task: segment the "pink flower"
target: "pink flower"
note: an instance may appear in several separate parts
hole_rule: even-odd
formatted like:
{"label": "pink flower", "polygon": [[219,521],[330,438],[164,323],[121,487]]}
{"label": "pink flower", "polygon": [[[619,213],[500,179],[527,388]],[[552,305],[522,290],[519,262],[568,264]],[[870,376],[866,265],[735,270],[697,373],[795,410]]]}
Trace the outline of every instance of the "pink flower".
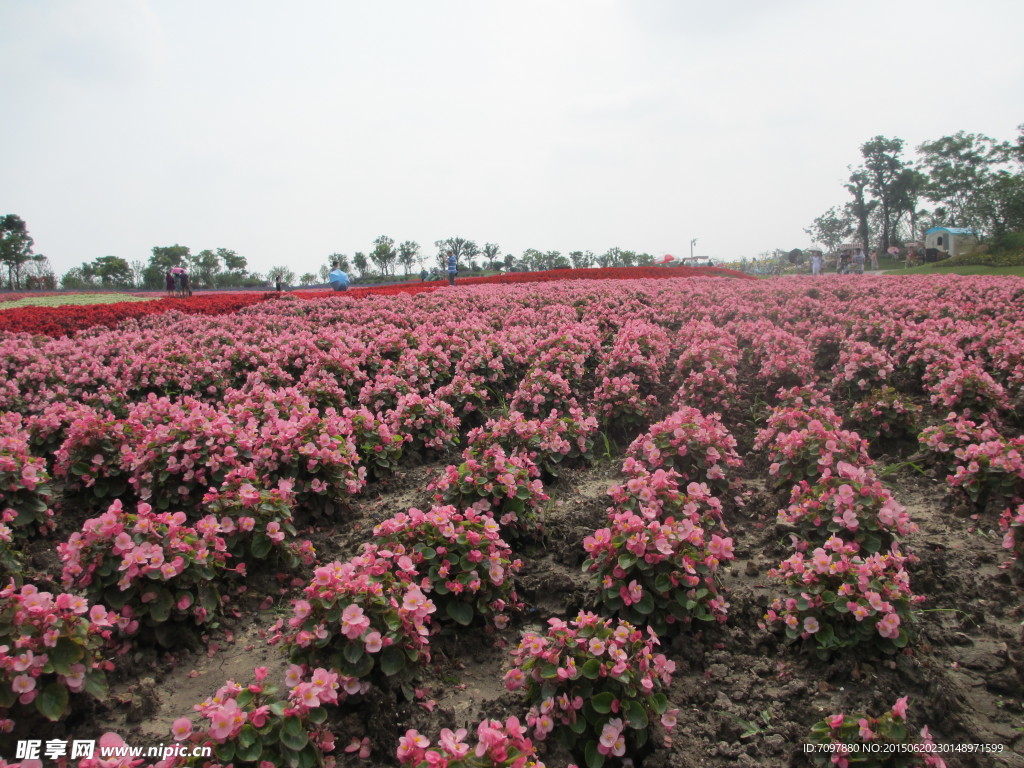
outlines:
{"label": "pink flower", "polygon": [[32,691],[36,688],[36,682],[35,678],[28,675],[23,674],[15,677],[12,682],[12,688],[15,693],[22,694]]}
{"label": "pink flower", "polygon": [[188,718],[182,717],[174,721],[171,728],[172,733],[175,741],[181,741],[189,738],[193,731],[193,727]]}
{"label": "pink flower", "polygon": [[894,613],[888,614],[876,624],[876,628],[881,636],[891,639],[895,639],[899,637],[900,617]]}
{"label": "pink flower", "polygon": [[891,709],[892,714],[902,720],[906,720],[906,716],[908,703],[908,697],[900,697]]}

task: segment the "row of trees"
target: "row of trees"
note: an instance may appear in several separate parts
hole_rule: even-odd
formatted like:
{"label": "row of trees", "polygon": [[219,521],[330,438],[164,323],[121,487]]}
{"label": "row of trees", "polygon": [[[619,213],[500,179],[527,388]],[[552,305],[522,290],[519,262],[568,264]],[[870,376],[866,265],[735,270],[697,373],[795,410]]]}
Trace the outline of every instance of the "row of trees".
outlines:
{"label": "row of trees", "polygon": [[[647,253],[639,253],[614,247],[597,256],[591,251],[573,251],[563,255],[560,251],[544,251],[528,248],[519,256],[509,253],[502,255],[500,245],[488,241],[481,247],[475,241],[459,237],[452,237],[434,242],[435,253],[432,261],[422,256],[419,244],[414,241],[406,241],[397,246],[392,238],[383,235],[374,240],[374,248],[368,253],[356,252],[351,260],[347,254],[335,253],[328,257],[329,262],[337,261],[344,271],[356,270],[360,276],[381,275],[394,275],[396,266],[404,267],[404,275],[409,275],[416,267],[445,269],[449,253],[454,253],[463,271],[487,270],[522,271],[537,271],[563,268],[620,267],[648,265],[654,263],[654,257]],[[325,281],[329,267],[321,267],[320,277]]]}
{"label": "row of trees", "polygon": [[[647,266],[655,261],[652,255],[614,247],[599,255],[589,251],[574,251],[564,254],[555,250],[544,251],[528,248],[519,256],[509,253],[503,255],[498,243],[488,242],[481,247],[474,241],[459,236],[434,241],[433,257],[426,257],[417,241],[407,240],[398,244],[392,237],[382,235],[375,239],[371,250],[353,254],[331,253],[316,272],[304,272],[297,280],[302,286],[326,283],[331,263],[336,262],[347,272],[354,270],[362,278],[394,276],[400,266],[407,277],[415,271],[433,266],[444,272],[449,252],[457,257],[462,273],[482,270],[537,271],[564,268]],[[130,261],[115,255],[101,256],[68,270],[59,281],[65,289],[163,289],[168,270],[183,266],[189,273],[192,285],[198,288],[254,287],[277,282],[294,286],[297,274],[287,266],[273,266],[265,276],[249,271],[247,259],[230,249],[220,248],[192,253],[188,246],[177,245],[153,247],[149,261]],[[56,288],[56,282],[46,257],[32,253],[33,242],[24,221],[14,214],[0,217],[0,263],[7,269],[7,284],[10,289],[33,288]]]}
{"label": "row of trees", "polygon": [[1010,232],[1024,230],[1024,128],[1022,124],[1016,143],[995,140],[988,136],[961,131],[917,146],[915,158],[908,159],[903,156],[905,142],[901,139],[875,136],[860,147],[863,162],[857,168],[849,167],[850,175],[844,186],[851,198],[845,203],[831,208],[819,217],[805,230],[816,243],[831,251],[853,236],[867,248],[883,250],[909,240],[922,240],[924,231],[935,226],[963,227],[974,230],[983,237],[1000,238]]}
{"label": "row of trees", "polygon": [[102,256],[67,271],[60,281],[65,289],[107,288],[112,289],[137,288],[157,290],[164,288],[167,272],[176,266],[187,269],[193,286],[209,288],[238,287],[263,284],[264,280],[259,274],[247,272],[247,259],[230,249],[203,250],[193,255],[188,247],[177,245],[153,248],[148,263],[137,260],[130,262],[119,256]]}

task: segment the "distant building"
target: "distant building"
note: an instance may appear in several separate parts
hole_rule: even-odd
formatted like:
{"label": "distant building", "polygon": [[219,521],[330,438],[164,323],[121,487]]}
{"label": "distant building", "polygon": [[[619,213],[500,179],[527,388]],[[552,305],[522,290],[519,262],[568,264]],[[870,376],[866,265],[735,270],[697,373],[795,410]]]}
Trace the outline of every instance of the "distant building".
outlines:
{"label": "distant building", "polygon": [[925,251],[935,250],[946,254],[951,257],[969,252],[978,244],[978,236],[973,230],[962,228],[935,227],[925,232]]}

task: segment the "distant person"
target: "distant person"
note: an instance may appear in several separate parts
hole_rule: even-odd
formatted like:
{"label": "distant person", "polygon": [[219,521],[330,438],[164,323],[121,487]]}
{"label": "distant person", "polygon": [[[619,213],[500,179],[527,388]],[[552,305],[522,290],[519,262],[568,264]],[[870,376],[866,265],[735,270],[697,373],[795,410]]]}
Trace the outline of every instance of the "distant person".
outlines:
{"label": "distant person", "polygon": [[812,275],[816,276],[821,274],[822,263],[823,261],[822,254],[815,252],[811,254],[810,260],[811,262]]}
{"label": "distant person", "polygon": [[173,275],[175,295],[184,297],[185,293],[185,285],[186,273],[184,269],[180,267],[174,267],[171,271]]}
{"label": "distant person", "polygon": [[329,274],[329,283],[336,292],[348,290],[350,283],[348,275],[340,268],[339,262],[333,262],[331,271]]}
{"label": "distant person", "polygon": [[874,271],[878,271],[880,269],[879,264],[879,259],[878,255],[877,250],[872,250],[870,256],[871,269]]}
{"label": "distant person", "polygon": [[426,282],[426,281],[428,277],[428,272],[425,268],[421,270],[420,275],[421,282]]}
{"label": "distant person", "polygon": [[165,281],[168,296],[173,296],[175,291],[175,277],[172,271],[168,270]]}
{"label": "distant person", "polygon": [[458,270],[457,259],[454,253],[449,251],[447,261],[447,271],[449,283],[453,287],[455,284],[456,275]]}
{"label": "distant person", "polygon": [[281,278],[279,275],[276,279],[275,283],[275,287],[277,292],[282,292],[282,283]]}
{"label": "distant person", "polygon": [[853,257],[854,267],[859,274],[863,274],[865,270],[866,257],[862,249],[858,248],[855,252]]}

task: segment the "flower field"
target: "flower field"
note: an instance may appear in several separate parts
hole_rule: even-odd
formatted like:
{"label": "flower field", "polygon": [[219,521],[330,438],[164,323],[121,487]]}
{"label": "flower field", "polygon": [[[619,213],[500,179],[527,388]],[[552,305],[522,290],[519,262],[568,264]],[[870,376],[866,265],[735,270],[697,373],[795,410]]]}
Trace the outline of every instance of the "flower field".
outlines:
{"label": "flower field", "polygon": [[89,307],[0,309],[0,766],[18,764],[17,744],[78,739],[212,747],[214,757],[39,758],[42,765],[113,766],[605,766],[1024,766],[1024,280],[975,277],[725,279],[675,270],[556,276],[524,284],[488,278],[451,289],[419,284],[333,294],[230,294]]}

